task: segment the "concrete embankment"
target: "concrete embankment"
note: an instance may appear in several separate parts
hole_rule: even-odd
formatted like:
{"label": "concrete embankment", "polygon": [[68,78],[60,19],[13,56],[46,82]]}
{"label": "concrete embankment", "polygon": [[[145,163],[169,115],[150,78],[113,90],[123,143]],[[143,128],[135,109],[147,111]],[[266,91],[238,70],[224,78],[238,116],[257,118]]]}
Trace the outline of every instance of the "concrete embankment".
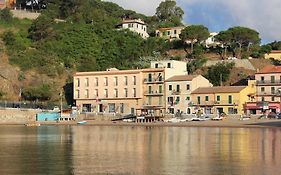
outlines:
{"label": "concrete embankment", "polygon": [[40,110],[35,110],[17,109],[0,109],[0,124],[26,124],[24,123],[32,122],[36,121],[36,114],[42,111]]}

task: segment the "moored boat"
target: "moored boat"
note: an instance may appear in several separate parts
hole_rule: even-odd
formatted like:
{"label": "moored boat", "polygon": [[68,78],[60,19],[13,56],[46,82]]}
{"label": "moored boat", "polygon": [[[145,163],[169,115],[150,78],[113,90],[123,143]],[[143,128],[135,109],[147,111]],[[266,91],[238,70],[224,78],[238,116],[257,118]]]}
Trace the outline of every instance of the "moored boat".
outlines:
{"label": "moored boat", "polygon": [[84,120],[82,121],[77,122],[77,124],[86,124],[88,122]]}
{"label": "moored boat", "polygon": [[40,123],[26,123],[25,126],[31,127],[40,126]]}

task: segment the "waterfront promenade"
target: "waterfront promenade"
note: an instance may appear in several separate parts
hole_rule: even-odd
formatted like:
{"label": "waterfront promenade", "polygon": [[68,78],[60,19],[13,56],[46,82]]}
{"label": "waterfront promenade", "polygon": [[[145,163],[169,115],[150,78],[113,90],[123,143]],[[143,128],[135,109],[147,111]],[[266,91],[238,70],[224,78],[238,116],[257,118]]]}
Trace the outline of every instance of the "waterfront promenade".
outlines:
{"label": "waterfront promenade", "polygon": [[[219,121],[205,120],[207,121],[192,121],[173,123],[160,121],[156,122],[146,123],[141,123],[118,121],[114,122],[110,120],[113,117],[109,117],[103,116],[105,117],[98,117],[93,120],[87,120],[87,126],[140,126],[163,127],[226,127],[249,128],[254,128],[277,127],[281,127],[281,119],[260,119],[256,116],[251,117],[251,119],[247,120],[242,120],[238,117],[226,117],[226,119]],[[0,109],[0,125],[21,125],[30,122],[36,122],[36,113],[40,112],[40,110],[36,110],[6,109]],[[84,120],[83,114],[78,117],[77,121],[62,121],[58,122],[54,121],[45,121],[39,123],[42,125],[76,125],[79,120]]]}

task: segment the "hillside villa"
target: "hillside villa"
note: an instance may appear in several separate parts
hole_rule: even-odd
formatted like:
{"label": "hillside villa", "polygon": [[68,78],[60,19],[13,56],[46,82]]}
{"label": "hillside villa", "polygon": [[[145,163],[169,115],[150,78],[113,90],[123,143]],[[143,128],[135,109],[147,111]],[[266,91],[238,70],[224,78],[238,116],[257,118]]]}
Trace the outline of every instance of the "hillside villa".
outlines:
{"label": "hillside villa", "polygon": [[126,29],[130,29],[128,30],[138,33],[141,37],[145,39],[149,37],[148,33],[147,32],[147,24],[143,21],[140,19],[123,19],[121,23],[116,26],[119,28]]}
{"label": "hillside villa", "polygon": [[265,59],[269,59],[272,58],[277,60],[281,60],[281,50],[273,50],[269,53],[264,55]]}

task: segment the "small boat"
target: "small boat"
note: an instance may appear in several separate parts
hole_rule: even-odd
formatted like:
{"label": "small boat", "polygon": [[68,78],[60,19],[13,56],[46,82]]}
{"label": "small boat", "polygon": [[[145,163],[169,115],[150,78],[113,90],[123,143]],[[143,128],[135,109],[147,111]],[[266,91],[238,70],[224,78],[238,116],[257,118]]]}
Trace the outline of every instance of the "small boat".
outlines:
{"label": "small boat", "polygon": [[77,124],[86,124],[88,122],[86,121],[81,121],[77,122]]}
{"label": "small boat", "polygon": [[26,123],[25,126],[30,127],[40,126],[40,123]]}

